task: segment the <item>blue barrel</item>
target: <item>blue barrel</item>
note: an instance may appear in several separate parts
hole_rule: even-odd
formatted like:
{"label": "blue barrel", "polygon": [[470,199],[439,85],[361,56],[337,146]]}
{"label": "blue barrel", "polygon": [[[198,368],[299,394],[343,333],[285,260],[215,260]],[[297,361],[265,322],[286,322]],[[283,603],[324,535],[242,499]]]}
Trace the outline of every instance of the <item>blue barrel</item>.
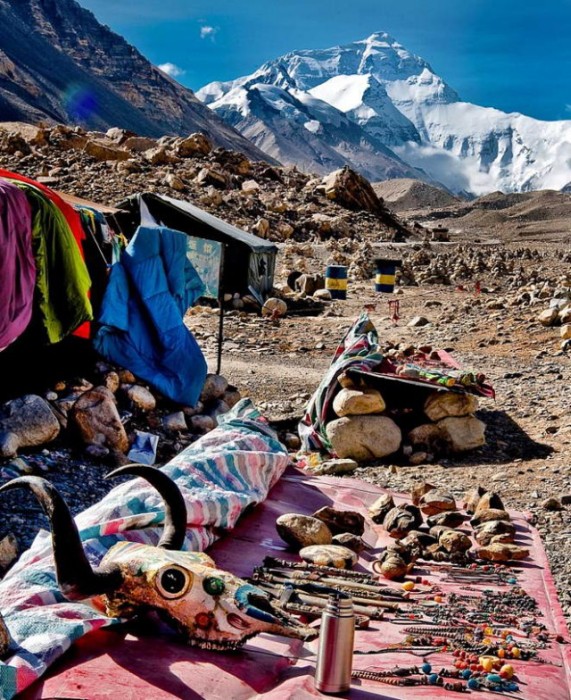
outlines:
{"label": "blue barrel", "polygon": [[396,268],[401,266],[402,262],[400,260],[378,259],[374,261],[376,266],[375,281],[375,292],[393,293],[394,289],[396,276]]}
{"label": "blue barrel", "polygon": [[325,286],[330,293],[332,298],[335,299],[346,300],[347,296],[347,278],[348,270],[347,266],[337,265],[330,265],[326,267]]}

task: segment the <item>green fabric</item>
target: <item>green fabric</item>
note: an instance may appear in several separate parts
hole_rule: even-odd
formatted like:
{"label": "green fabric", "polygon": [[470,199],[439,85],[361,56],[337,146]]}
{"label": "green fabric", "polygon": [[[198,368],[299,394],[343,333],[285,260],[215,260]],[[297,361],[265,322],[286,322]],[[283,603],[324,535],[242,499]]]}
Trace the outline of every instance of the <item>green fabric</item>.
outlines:
{"label": "green fabric", "polygon": [[58,207],[35,188],[22,183],[15,183],[25,192],[32,209],[32,241],[37,270],[36,289],[36,303],[40,313],[47,341],[52,344],[60,341],[86,321],[93,320],[92,306],[88,297],[91,281],[88,271],[72,232],[63,214]]}

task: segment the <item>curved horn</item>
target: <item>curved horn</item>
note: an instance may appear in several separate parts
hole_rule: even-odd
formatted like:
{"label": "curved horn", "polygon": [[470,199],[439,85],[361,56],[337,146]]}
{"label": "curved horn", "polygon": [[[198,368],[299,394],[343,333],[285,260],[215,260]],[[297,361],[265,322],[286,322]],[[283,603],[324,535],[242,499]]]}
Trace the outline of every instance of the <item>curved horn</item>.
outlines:
{"label": "curved horn", "polygon": [[0,488],[0,492],[25,487],[33,492],[50,522],[53,549],[57,580],[62,593],[68,598],[74,600],[81,599],[104,593],[119,587],[122,581],[120,570],[114,568],[104,569],[100,568],[92,569],[83,548],[77,527],[69,509],[62,496],[52,484],[41,477],[26,476],[11,480]]}
{"label": "curved horn", "polygon": [[185,540],[187,517],[186,505],[181,492],[176,483],[165,473],[158,468],[142,464],[131,464],[119,468],[106,475],[105,479],[128,474],[141,477],[148,481],[159,493],[163,499],[165,510],[165,518],[162,535],[158,544],[159,547],[170,550],[181,550]]}

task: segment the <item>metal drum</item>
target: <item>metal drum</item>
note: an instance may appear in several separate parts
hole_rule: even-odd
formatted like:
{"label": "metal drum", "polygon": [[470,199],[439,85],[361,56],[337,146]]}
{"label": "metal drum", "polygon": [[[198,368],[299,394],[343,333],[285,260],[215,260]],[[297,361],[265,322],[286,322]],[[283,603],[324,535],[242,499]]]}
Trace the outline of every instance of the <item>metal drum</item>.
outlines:
{"label": "metal drum", "polygon": [[374,261],[376,266],[375,283],[375,291],[377,292],[392,293],[394,290],[396,274],[396,268],[401,266],[401,260],[378,259]]}
{"label": "metal drum", "polygon": [[334,299],[346,300],[347,296],[347,283],[348,270],[347,266],[337,265],[330,265],[326,267],[325,285],[326,289],[331,293],[331,297]]}

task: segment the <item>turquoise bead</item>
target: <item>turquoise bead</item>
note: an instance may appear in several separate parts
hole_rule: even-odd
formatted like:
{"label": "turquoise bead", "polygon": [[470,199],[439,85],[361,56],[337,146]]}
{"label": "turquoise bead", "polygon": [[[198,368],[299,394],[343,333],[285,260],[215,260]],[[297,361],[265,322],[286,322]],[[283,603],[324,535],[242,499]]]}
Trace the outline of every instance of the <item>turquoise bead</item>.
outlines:
{"label": "turquoise bead", "polygon": [[479,690],[480,686],[480,684],[479,680],[475,678],[470,678],[472,679],[468,680],[467,687],[472,690]]}
{"label": "turquoise bead", "polygon": [[472,671],[470,669],[466,669],[461,672],[461,674],[462,678],[466,680],[470,679],[472,675]]}
{"label": "turquoise bead", "polygon": [[503,680],[499,674],[488,674],[487,676],[487,680],[492,683],[501,683],[504,681]]}
{"label": "turquoise bead", "polygon": [[430,684],[437,684],[439,678],[438,674],[434,673],[433,673],[429,675],[428,680]]}
{"label": "turquoise bead", "polygon": [[430,674],[432,670],[432,668],[431,664],[427,663],[424,663],[421,667],[421,671],[425,674]]}

